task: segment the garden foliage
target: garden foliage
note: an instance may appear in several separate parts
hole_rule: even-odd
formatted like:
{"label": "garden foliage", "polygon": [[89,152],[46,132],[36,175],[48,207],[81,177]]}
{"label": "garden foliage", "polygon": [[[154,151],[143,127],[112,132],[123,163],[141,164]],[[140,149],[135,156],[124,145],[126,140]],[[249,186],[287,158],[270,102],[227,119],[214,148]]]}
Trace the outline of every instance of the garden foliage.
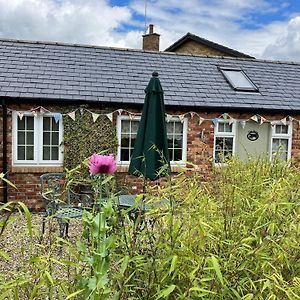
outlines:
{"label": "garden foliage", "polygon": [[[156,185],[148,188],[145,199],[153,208],[146,212],[145,216],[137,211],[135,224],[130,219],[127,213],[110,207],[106,216],[105,235],[113,237],[105,243],[104,259],[109,254],[109,269],[105,269],[105,282],[97,283],[91,279],[96,274],[91,267],[98,253],[93,252],[90,244],[85,238],[77,242],[77,246],[67,241],[55,244],[62,248],[63,256],[54,256],[55,251],[37,250],[44,249],[42,244],[27,246],[35,253],[24,266],[29,264],[31,269],[30,275],[21,265],[17,275],[9,279],[3,274],[0,278],[0,293],[10,299],[86,299],[86,291],[91,291],[88,295],[93,300],[93,289],[98,291],[97,299],[167,299],[296,299],[300,299],[300,249],[299,245],[300,225],[300,170],[296,167],[279,161],[251,160],[245,163],[232,158],[224,167],[216,169],[210,181],[205,183],[196,173],[184,172],[178,175],[164,185]],[[58,278],[53,271],[56,264],[67,265],[72,269],[64,278]],[[0,260],[9,259],[4,248]],[[137,208],[141,205],[142,197],[138,197]],[[89,282],[90,288],[84,287],[83,282]],[[109,184],[109,180],[103,180],[104,184]]]}

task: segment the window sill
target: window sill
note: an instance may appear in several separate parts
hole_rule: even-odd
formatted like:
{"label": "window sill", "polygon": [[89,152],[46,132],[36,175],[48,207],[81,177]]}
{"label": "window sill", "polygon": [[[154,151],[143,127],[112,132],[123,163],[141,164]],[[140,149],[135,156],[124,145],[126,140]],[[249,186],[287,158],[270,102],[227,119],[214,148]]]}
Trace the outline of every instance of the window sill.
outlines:
{"label": "window sill", "polygon": [[42,173],[59,172],[63,172],[64,170],[63,166],[13,166],[10,171],[12,172],[10,173]]}

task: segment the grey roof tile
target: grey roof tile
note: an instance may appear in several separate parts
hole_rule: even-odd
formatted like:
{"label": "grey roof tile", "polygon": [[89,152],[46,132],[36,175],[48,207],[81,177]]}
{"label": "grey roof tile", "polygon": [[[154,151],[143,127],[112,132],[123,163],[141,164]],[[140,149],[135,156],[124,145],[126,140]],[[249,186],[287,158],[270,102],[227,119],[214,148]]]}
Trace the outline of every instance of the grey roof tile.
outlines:
{"label": "grey roof tile", "polygon": [[[42,98],[52,100],[58,99],[63,100],[131,103],[142,104],[145,96],[144,91],[153,71],[158,71],[164,91],[166,105],[208,107],[247,108],[281,110],[287,110],[300,109],[300,64],[267,61],[239,58],[211,57],[131,50],[49,43],[42,43],[7,40],[0,40],[0,96]],[[219,66],[235,67],[243,70],[259,88],[259,93],[246,93],[233,91],[219,70]]]}

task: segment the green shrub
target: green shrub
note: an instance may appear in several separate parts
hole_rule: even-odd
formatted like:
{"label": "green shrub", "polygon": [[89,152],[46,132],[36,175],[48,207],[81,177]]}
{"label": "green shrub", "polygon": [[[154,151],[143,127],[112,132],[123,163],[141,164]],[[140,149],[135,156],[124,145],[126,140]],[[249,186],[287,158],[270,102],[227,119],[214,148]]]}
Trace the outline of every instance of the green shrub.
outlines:
{"label": "green shrub", "polygon": [[251,160],[245,164],[233,158],[222,168],[216,169],[212,182],[201,183],[197,174],[188,177],[184,174],[180,175],[165,188],[156,187],[146,196],[153,202],[152,195],[159,194],[160,199],[168,199],[174,203],[173,207],[150,212],[146,219],[154,222],[141,232],[125,230],[119,245],[118,259],[119,263],[119,275],[111,278],[119,286],[123,299],[294,299],[300,299],[300,254],[299,250],[300,200],[299,184],[300,178],[299,170],[279,161],[269,162],[262,159],[257,161]]}

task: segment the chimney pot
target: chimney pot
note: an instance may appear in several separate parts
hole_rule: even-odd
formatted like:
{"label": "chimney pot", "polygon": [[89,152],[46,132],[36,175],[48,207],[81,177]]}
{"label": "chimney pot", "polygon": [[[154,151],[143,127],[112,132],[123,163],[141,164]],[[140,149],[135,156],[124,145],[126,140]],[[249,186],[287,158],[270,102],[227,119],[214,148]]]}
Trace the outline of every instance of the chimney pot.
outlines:
{"label": "chimney pot", "polygon": [[143,36],[143,50],[158,51],[159,51],[159,45],[160,35],[156,33],[154,33],[154,26],[155,25],[151,24],[149,26],[149,33],[144,35]]}
{"label": "chimney pot", "polygon": [[149,26],[149,34],[153,34],[154,32],[154,26],[155,25],[151,24]]}

